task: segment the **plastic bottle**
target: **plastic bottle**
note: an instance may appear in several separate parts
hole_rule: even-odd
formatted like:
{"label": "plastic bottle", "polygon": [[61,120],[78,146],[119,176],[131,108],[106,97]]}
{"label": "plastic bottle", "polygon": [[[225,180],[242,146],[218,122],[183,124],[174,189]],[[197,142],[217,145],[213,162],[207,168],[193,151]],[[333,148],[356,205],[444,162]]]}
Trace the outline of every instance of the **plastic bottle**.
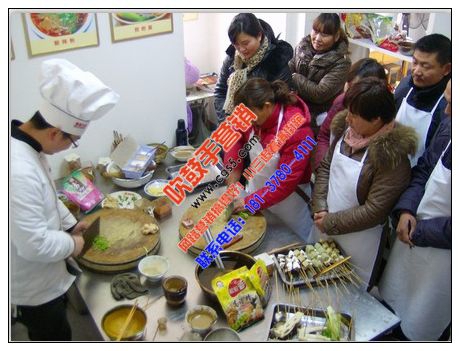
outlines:
{"label": "plastic bottle", "polygon": [[187,132],[184,119],[179,119],[177,124],[176,133],[176,146],[188,145]]}

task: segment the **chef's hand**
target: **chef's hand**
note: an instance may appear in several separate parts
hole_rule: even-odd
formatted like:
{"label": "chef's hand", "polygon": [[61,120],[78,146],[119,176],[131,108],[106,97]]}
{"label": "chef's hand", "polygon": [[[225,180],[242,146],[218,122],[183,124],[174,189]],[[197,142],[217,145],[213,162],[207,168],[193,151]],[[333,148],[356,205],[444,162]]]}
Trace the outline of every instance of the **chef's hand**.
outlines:
{"label": "chef's hand", "polygon": [[233,208],[233,213],[238,213],[246,210],[244,206],[245,206],[244,198],[240,198],[233,201],[234,209]]}
{"label": "chef's hand", "polygon": [[323,233],[325,232],[324,225],[323,227],[323,222],[325,217],[328,213],[328,211],[319,211],[321,212],[314,213],[314,222],[318,229]]}
{"label": "chef's hand", "polygon": [[71,233],[73,235],[81,235],[88,229],[89,225],[88,223],[84,222],[78,222],[73,229]]}
{"label": "chef's hand", "polygon": [[83,248],[84,244],[84,239],[82,235],[80,234],[72,234],[71,236],[74,242],[74,249],[72,255],[73,257],[77,257],[80,253]]}
{"label": "chef's hand", "polygon": [[415,217],[410,213],[404,210],[400,216],[398,224],[396,230],[399,240],[400,240],[405,243],[412,247],[414,246],[410,239],[416,227],[417,222]]}

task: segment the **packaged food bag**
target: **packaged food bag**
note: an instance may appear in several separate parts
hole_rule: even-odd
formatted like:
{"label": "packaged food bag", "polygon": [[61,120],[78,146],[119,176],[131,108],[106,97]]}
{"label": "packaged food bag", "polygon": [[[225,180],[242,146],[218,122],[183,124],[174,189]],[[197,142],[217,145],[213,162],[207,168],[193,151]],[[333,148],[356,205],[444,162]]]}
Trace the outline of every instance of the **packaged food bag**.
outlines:
{"label": "packaged food bag", "polygon": [[271,289],[270,281],[268,271],[266,265],[263,260],[259,259],[256,262],[249,271],[249,278],[260,298],[263,306],[266,306],[270,297]]}
{"label": "packaged food bag", "polygon": [[226,316],[229,326],[234,330],[239,331],[264,318],[264,311],[259,297],[249,278],[247,267],[243,267],[213,279],[212,284],[213,289],[219,301]]}
{"label": "packaged food bag", "polygon": [[104,196],[94,185],[89,179],[85,177],[81,170],[76,170],[64,179],[62,192],[68,197],[68,199],[78,205],[82,210],[87,212],[93,209],[96,205],[100,203],[104,197]]}

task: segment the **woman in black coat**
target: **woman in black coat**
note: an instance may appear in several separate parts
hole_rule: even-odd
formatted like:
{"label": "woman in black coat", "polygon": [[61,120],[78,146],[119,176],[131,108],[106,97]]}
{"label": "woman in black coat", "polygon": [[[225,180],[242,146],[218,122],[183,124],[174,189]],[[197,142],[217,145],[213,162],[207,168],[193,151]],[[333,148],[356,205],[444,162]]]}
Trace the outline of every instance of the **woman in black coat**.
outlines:
{"label": "woman in black coat", "polygon": [[234,17],[228,30],[228,34],[231,44],[226,51],[227,56],[223,63],[215,91],[215,107],[219,124],[232,113],[234,106],[233,99],[236,92],[249,78],[256,77],[263,78],[271,82],[280,79],[286,82],[290,85],[291,81],[291,74],[288,65],[288,63],[293,56],[293,48],[286,42],[275,38],[273,31],[269,24],[259,19],[253,13],[242,13]]}

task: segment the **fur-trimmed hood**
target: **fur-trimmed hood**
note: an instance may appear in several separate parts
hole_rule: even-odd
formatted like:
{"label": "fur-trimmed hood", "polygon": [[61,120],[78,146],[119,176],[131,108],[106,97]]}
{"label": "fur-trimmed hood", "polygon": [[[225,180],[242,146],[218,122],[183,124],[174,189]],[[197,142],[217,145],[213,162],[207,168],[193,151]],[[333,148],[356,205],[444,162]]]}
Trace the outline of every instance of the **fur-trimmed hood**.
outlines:
{"label": "fur-trimmed hood", "polygon": [[[414,155],[417,149],[418,141],[418,136],[415,130],[411,127],[405,126],[396,122],[395,128],[391,131],[372,140],[369,145],[368,158],[372,165],[376,169],[395,169],[408,154]],[[348,126],[346,118],[348,112],[347,108],[337,114],[332,121],[330,129],[336,139],[334,145],[338,138],[344,134]]]}

